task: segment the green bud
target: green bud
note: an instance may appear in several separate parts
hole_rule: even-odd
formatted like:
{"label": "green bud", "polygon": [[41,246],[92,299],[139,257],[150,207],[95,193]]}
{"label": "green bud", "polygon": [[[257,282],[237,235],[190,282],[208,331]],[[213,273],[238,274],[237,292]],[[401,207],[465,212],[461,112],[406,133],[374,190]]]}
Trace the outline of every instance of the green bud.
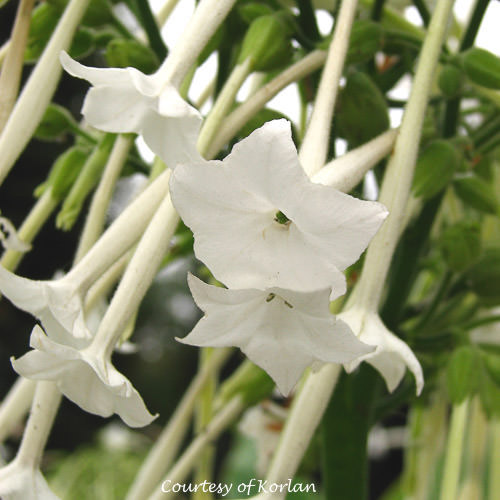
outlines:
{"label": "green bud", "polygon": [[446,383],[447,389],[450,399],[453,404],[459,404],[470,395],[472,395],[477,388],[479,379],[478,375],[480,368],[480,359],[475,348],[468,346],[463,346],[455,350],[448,362],[446,373]]}
{"label": "green bud", "polygon": [[453,185],[455,191],[459,198],[466,204],[479,211],[491,214],[497,214],[499,208],[498,203],[493,186],[489,183],[479,177],[472,174],[466,174],[458,177],[454,180]]}
{"label": "green bud", "polygon": [[249,58],[251,59],[251,67],[253,71],[269,71],[285,65],[291,58],[292,54],[292,49],[290,37],[290,31],[284,15],[273,14],[259,17],[252,22],[244,38],[237,64],[241,64]]}
{"label": "green bud", "polygon": [[463,221],[447,228],[443,233],[440,240],[439,245],[445,261],[449,268],[457,272],[462,272],[473,264],[479,257],[481,250],[481,244],[480,229],[479,224]]}
{"label": "green bud", "polygon": [[500,89],[500,58],[488,51],[480,48],[473,48],[475,47],[469,49],[461,54],[461,60],[465,72],[469,79],[473,82],[484,87],[492,89]]}
{"label": "green bud", "polygon": [[41,122],[36,130],[34,135],[37,139],[50,141],[59,140],[64,134],[73,130],[78,125],[68,110],[61,106],[53,103],[51,103],[47,108]]}
{"label": "green bud", "polygon": [[159,63],[156,55],[150,48],[134,40],[114,39],[108,43],[105,53],[106,60],[109,66],[121,68],[132,67],[136,68],[144,73],[148,74],[154,72],[157,68]]}
{"label": "green bud", "polygon": [[456,66],[452,64],[447,64],[442,67],[439,77],[438,84],[440,89],[443,95],[448,98],[454,98],[459,94],[462,87],[463,81],[463,74],[461,70]]}
{"label": "green bud", "polygon": [[389,126],[388,108],[384,96],[369,76],[361,72],[353,72],[348,76],[346,84],[339,96],[339,102],[336,114],[337,133],[347,140],[350,148],[361,145],[385,131]]}
{"label": "green bud", "polygon": [[[93,27],[102,26],[106,24],[112,24],[115,20],[109,0],[91,0],[83,18],[82,24]],[[45,0],[50,4],[61,12],[65,9],[69,1],[70,0]]]}
{"label": "green bud", "polygon": [[412,190],[416,197],[421,197],[425,200],[432,198],[445,188],[451,180],[460,160],[456,150],[448,141],[442,140],[436,140],[426,147],[419,157],[416,165]]}
{"label": "green bud", "polygon": [[255,20],[259,17],[273,14],[273,9],[267,5],[259,3],[254,2],[250,2],[238,7],[238,13],[241,18],[245,23],[249,25]]}
{"label": "green bud", "polygon": [[[286,116],[278,111],[267,108],[263,108],[258,112],[251,117],[240,130],[238,134],[239,137],[242,138],[246,137],[252,133],[253,131],[262,126],[267,122],[276,119],[287,118]],[[292,123],[292,131],[294,135],[295,133],[294,127]]]}
{"label": "green bud", "polygon": [[382,37],[383,33],[380,25],[370,20],[359,20],[354,22],[351,32],[349,46],[346,58],[346,64],[355,64],[365,62],[372,59],[376,52],[380,50],[382,43]]}
{"label": "green bud", "polygon": [[240,395],[248,406],[254,405],[270,395],[275,385],[273,381],[266,372],[246,359],[240,366],[220,387],[218,404],[222,405],[228,402],[236,395]]}
{"label": "green bud", "polygon": [[40,3],[32,12],[32,16],[30,24],[30,28],[24,57],[26,61],[31,62],[36,61],[43,51],[60,17],[60,13],[59,9],[47,3]]}
{"label": "green bud", "polygon": [[88,156],[88,151],[79,147],[71,147],[58,157],[53,165],[46,181],[35,189],[35,196],[40,197],[47,189],[51,188],[51,197],[58,201],[62,200],[68,193],[75,180],[78,176]]}
{"label": "green bud", "polygon": [[70,56],[75,59],[79,59],[83,58],[87,56],[95,50],[94,35],[93,31],[84,27],[80,27],[75,34],[74,38],[69,51]]}
{"label": "green bud", "polygon": [[500,248],[489,248],[483,252],[483,254],[476,264],[473,265],[467,272],[466,276],[468,284],[474,293],[488,305],[500,304]]}

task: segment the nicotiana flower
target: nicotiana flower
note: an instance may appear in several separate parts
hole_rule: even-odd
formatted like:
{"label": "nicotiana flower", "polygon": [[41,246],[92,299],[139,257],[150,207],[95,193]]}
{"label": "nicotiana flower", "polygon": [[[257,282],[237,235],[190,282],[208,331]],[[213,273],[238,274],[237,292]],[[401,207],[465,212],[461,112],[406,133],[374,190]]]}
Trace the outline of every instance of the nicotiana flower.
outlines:
{"label": "nicotiana flower", "polygon": [[59,497],[54,494],[50,489],[39,469],[22,463],[15,459],[14,461],[0,469],[0,497],[3,500],[59,500]]}
{"label": "nicotiana flower", "polygon": [[348,325],[361,341],[369,345],[376,346],[376,350],[345,364],[346,371],[350,373],[357,368],[362,361],[366,361],[379,371],[386,383],[388,390],[392,392],[397,387],[404,375],[407,366],[415,378],[417,394],[420,394],[424,384],[422,368],[419,362],[407,344],[387,329],[377,313],[367,311],[357,306],[340,313],[338,317]]}
{"label": "nicotiana flower", "polygon": [[83,115],[88,123],[99,130],[116,133],[136,133],[142,135],[146,144],[169,166],[173,168],[179,161],[200,161],[201,157],[195,147],[202,119],[198,111],[187,103],[169,81],[163,70],[165,64],[154,74],[146,75],[134,68],[96,68],[86,67],[75,61],[67,54],[63,52],[60,57],[64,69],[73,76],[89,81],[93,86],[87,93],[82,110]]}
{"label": "nicotiana flower", "polygon": [[29,250],[31,246],[20,239],[13,224],[6,218],[0,216],[0,241],[5,249],[8,249],[20,252],[25,252]]}
{"label": "nicotiana flower", "polygon": [[275,286],[289,289],[310,291],[333,286],[332,299],[346,292],[345,279],[341,271],[356,261],[380,226],[387,215],[385,208],[378,203],[359,200],[329,187],[311,182],[301,167],[291,135],[290,124],[285,120],[277,120],[268,123],[237,144],[224,160],[178,165],[172,175],[170,184],[172,199],[182,219],[194,231],[196,256],[207,265],[216,277],[230,288],[267,288]]}
{"label": "nicotiana flower", "polygon": [[106,417],[116,413],[131,427],[139,427],[147,425],[156,417],[148,412],[141,397],[129,380],[114,368],[108,356],[104,352],[92,350],[92,344],[88,342],[85,348],[82,339],[76,339],[68,334],[64,344],[55,342],[45,334],[38,325],[33,328],[30,340],[30,346],[34,349],[16,360],[12,358],[12,364],[17,373],[27,378],[35,380],[49,380],[54,381],[63,394],[72,401],[88,412]]}
{"label": "nicotiana flower", "polygon": [[179,340],[184,343],[200,346],[224,347],[235,346],[240,348],[250,360],[263,369],[273,378],[282,394],[289,394],[305,369],[317,361],[322,362],[347,363],[358,357],[371,352],[374,348],[359,341],[344,322],[336,319],[329,311],[329,288],[311,292],[298,292],[275,287],[264,290],[254,289],[226,289],[209,285],[190,275],[187,280],[196,303],[205,314],[188,336]]}

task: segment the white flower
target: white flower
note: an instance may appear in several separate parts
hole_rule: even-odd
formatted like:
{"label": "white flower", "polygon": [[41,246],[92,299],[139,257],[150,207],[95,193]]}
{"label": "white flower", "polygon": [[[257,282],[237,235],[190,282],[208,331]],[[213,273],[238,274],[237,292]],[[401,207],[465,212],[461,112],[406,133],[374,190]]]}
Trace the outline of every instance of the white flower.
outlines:
{"label": "white flower", "polygon": [[417,394],[420,394],[424,384],[422,368],[419,362],[408,345],[388,330],[376,312],[369,312],[356,306],[338,315],[338,318],[347,323],[362,342],[376,347],[375,351],[345,364],[346,371],[350,374],[363,361],[367,362],[380,372],[385,381],[389,391],[393,391],[398,385],[403,377],[407,367],[413,374],[415,378]]}
{"label": "white flower", "polygon": [[12,250],[20,252],[26,252],[30,250],[31,246],[20,239],[13,224],[5,217],[0,217],[0,241],[5,249]]}
{"label": "white flower", "polygon": [[346,363],[373,350],[373,348],[362,343],[354,336],[347,325],[329,313],[329,289],[310,292],[299,292],[279,288],[234,290],[221,288],[208,285],[189,274],[188,282],[195,301],[205,314],[188,336],[178,340],[189,345],[221,347],[235,346],[240,348],[250,360],[263,369],[272,377],[283,395],[289,394],[305,369],[317,361],[323,362]]}
{"label": "white flower", "polygon": [[14,461],[0,469],[0,498],[3,500],[59,500],[59,497],[52,492],[40,471],[28,465],[22,464],[17,460]]}
{"label": "white flower", "polygon": [[89,124],[100,130],[116,133],[136,133],[142,135],[146,143],[168,166],[173,167],[180,161],[200,161],[201,157],[195,147],[202,119],[198,111],[182,99],[175,87],[166,81],[161,68],[153,75],[146,75],[134,68],[119,69],[115,68],[96,68],[86,67],[75,61],[63,51],[59,59],[65,70],[73,76],[89,81],[93,86],[88,92],[81,112]]}
{"label": "white flower", "polygon": [[18,308],[31,314],[40,320],[45,329],[51,332],[51,337],[59,342],[60,336],[66,337],[65,331],[70,332],[77,337],[84,338],[90,336],[84,322],[82,295],[79,287],[68,277],[50,281],[44,281],[32,280],[15,275],[0,266],[0,292]]}
{"label": "white flower", "polygon": [[29,379],[54,381],[62,393],[69,399],[88,412],[106,417],[116,413],[131,427],[139,427],[147,425],[156,417],[150,414],[146,408],[142,399],[129,380],[116,370],[106,355],[92,350],[91,344],[86,348],[82,346],[82,340],[75,339],[68,333],[65,344],[56,343],[46,335],[38,325],[33,328],[30,340],[30,345],[34,350],[27,353],[17,360],[12,359],[12,364],[17,373]]}
{"label": "white flower", "polygon": [[301,168],[291,134],[290,125],[285,119],[269,122],[236,145],[225,160],[178,165],[171,178],[170,187],[173,202],[184,222],[194,231],[196,256],[207,265],[216,277],[230,288],[267,288],[275,286],[289,289],[309,291],[333,287],[332,300],[346,292],[346,283],[342,271],[357,260],[387,215],[385,208],[378,203],[363,201],[344,194],[332,188],[312,183]]}

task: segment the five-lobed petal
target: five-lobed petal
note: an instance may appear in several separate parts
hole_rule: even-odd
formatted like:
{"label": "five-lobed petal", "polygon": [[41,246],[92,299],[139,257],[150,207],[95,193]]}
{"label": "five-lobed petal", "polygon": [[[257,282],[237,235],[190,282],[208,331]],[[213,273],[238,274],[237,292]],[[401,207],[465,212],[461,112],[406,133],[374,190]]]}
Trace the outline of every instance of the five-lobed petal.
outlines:
{"label": "five-lobed petal", "polygon": [[136,133],[142,135],[146,144],[169,166],[173,168],[179,162],[200,161],[201,157],[195,147],[202,119],[198,111],[187,103],[180,95],[174,86],[163,80],[160,72],[148,76],[134,68],[96,68],[86,67],[75,61],[67,54],[63,52],[60,57],[64,69],[73,76],[89,81],[93,86],[88,92],[81,112],[89,124],[100,130],[116,133]]}
{"label": "five-lobed petal", "polygon": [[196,303],[206,313],[188,336],[179,340],[190,345],[220,347],[235,346],[240,348],[250,360],[263,369],[273,378],[282,394],[289,394],[305,369],[316,362],[325,362],[346,363],[375,349],[359,341],[344,322],[337,320],[329,311],[329,288],[311,292],[299,292],[274,287],[264,290],[253,289],[237,290],[221,288],[209,285],[190,275],[187,280]]}
{"label": "five-lobed petal", "polygon": [[105,417],[109,417],[114,413],[118,414],[126,424],[132,427],[140,427],[150,424],[155,417],[148,412],[141,397],[130,381],[114,368],[111,362],[102,355],[96,354],[89,349],[82,349],[80,342],[65,345],[55,342],[45,335],[42,329],[38,325],[33,328],[30,340],[30,346],[34,349],[18,359],[13,359],[12,364],[17,373],[27,378],[35,380],[49,380],[54,381],[65,396],[86,411]]}
{"label": "five-lobed petal", "polygon": [[379,371],[386,383],[388,389],[391,393],[399,384],[405,373],[407,367],[413,374],[415,378],[417,395],[421,393],[424,383],[423,372],[420,364],[409,346],[386,328],[377,313],[367,311],[354,307],[342,313],[338,317],[347,324],[358,337],[362,341],[369,345],[376,346],[376,350],[350,362],[345,364],[346,371],[349,373],[356,369],[362,361],[366,361]]}
{"label": "five-lobed petal", "polygon": [[[295,290],[310,291],[332,287],[332,300],[346,292],[345,279],[341,271],[356,261],[380,226],[387,215],[386,209],[379,203],[359,200],[329,187],[311,182],[302,169],[291,135],[290,123],[285,120],[275,120],[266,124],[236,145],[224,161],[213,161],[178,165],[171,178],[170,185],[173,202],[183,220],[194,232],[196,256],[207,265],[215,277],[231,288],[267,288],[275,286]],[[280,218],[280,211],[288,220]]]}

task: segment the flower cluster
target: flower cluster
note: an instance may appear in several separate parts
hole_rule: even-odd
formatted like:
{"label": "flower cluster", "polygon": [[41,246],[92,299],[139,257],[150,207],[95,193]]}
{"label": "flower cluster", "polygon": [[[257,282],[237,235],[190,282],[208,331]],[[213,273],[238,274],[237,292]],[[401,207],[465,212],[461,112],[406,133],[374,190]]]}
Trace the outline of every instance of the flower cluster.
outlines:
{"label": "flower cluster", "polygon": [[224,161],[210,161],[177,165],[170,180],[171,195],[175,206],[185,223],[192,229],[195,238],[194,253],[228,289],[223,289],[205,284],[193,278],[188,281],[196,302],[206,315],[182,342],[200,346],[237,346],[255,363],[268,372],[284,395],[291,391],[306,367],[319,362],[347,363],[375,349],[358,340],[347,325],[330,314],[328,303],[346,292],[346,284],[342,271],[357,260],[387,215],[386,209],[378,203],[359,200],[331,188],[311,182],[299,162],[289,123],[285,120],[276,120],[266,124],[236,145]]}

